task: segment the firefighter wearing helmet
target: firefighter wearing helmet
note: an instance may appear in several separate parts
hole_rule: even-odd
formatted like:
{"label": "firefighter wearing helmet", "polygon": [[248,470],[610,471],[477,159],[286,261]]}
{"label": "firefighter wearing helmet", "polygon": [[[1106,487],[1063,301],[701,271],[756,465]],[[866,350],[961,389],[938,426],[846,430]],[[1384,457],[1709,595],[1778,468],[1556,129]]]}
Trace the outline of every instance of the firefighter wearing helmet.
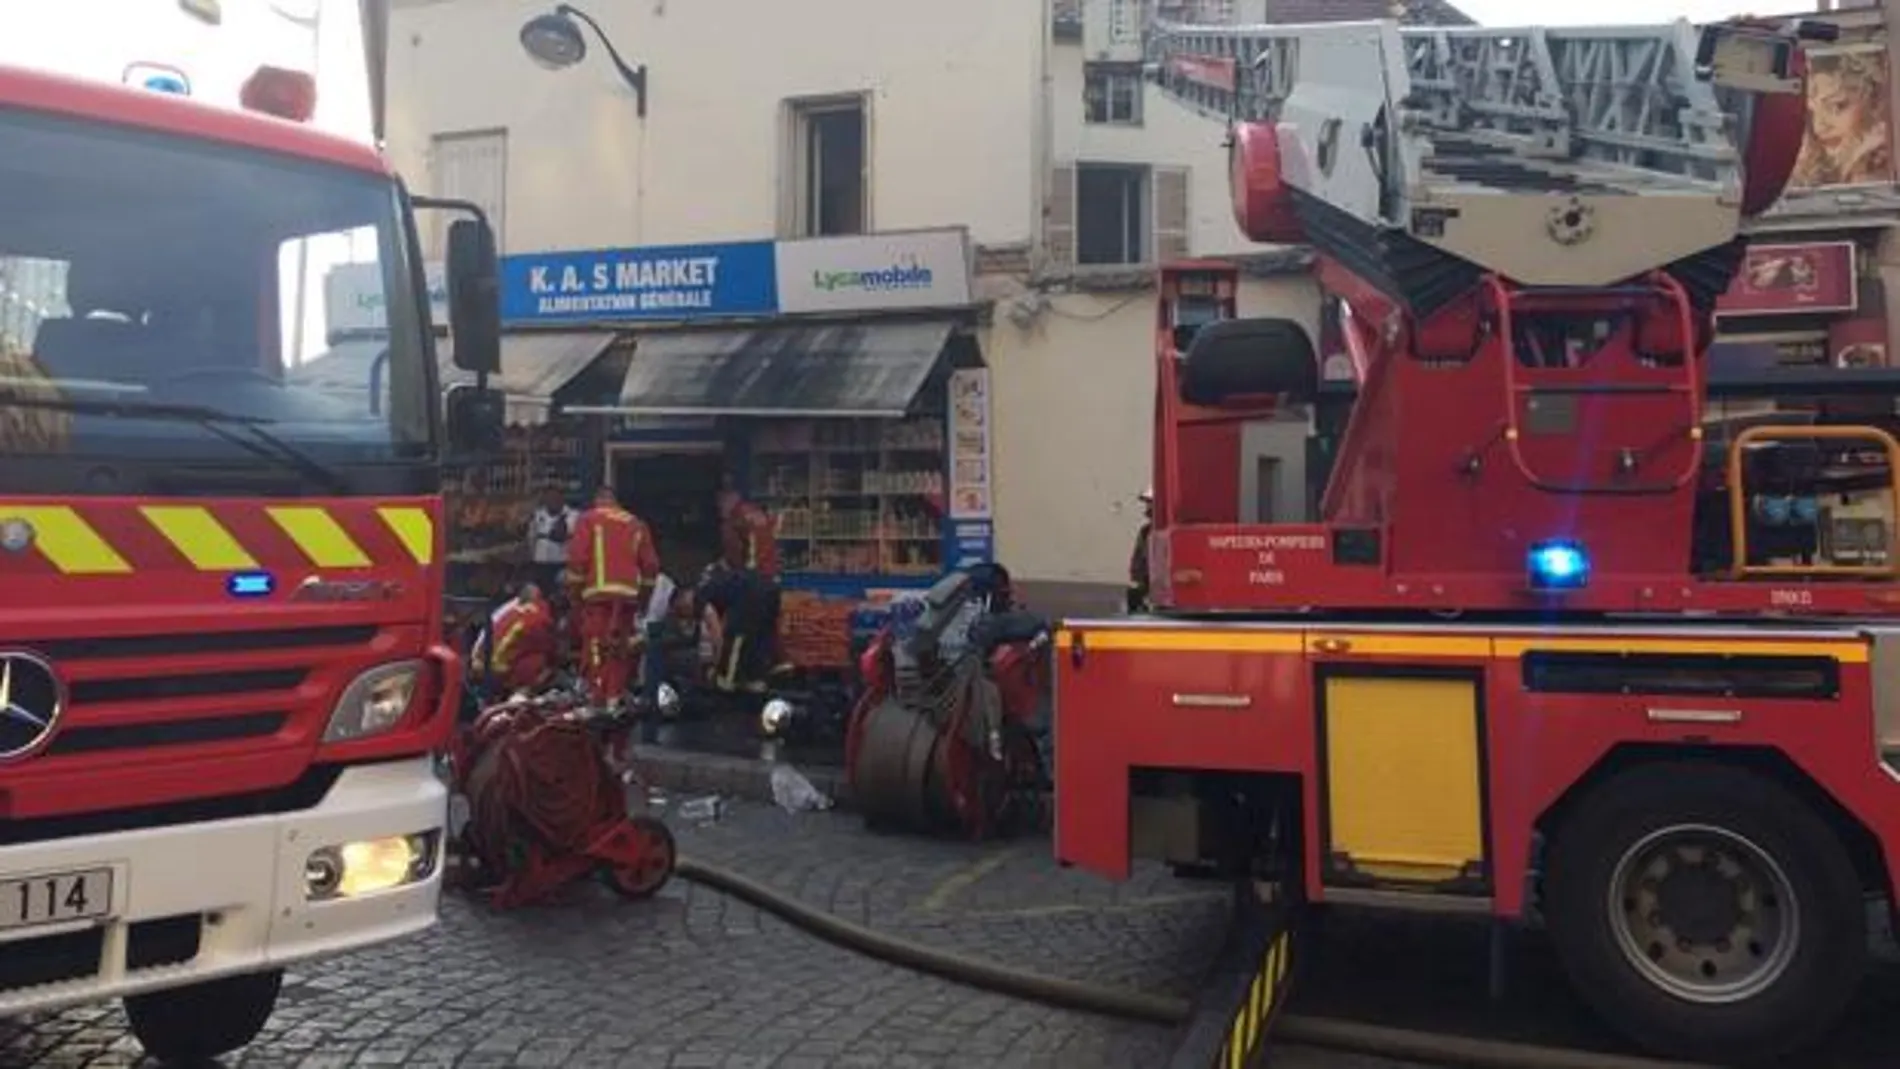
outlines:
{"label": "firefighter wearing helmet", "polygon": [[1148,545],[1152,527],[1153,511],[1153,496],[1151,487],[1143,490],[1138,498],[1143,509],[1143,521],[1137,533],[1129,565],[1129,579],[1126,594],[1126,610],[1131,614],[1147,611],[1149,607],[1150,579]]}
{"label": "firefighter wearing helmet", "polygon": [[473,660],[489,685],[503,695],[537,689],[548,681],[553,672],[556,649],[554,615],[537,584],[523,584],[517,595],[494,611],[478,642]]}
{"label": "firefighter wearing helmet", "polygon": [[567,581],[572,589],[583,673],[591,701],[615,709],[623,702],[632,679],[636,657],[636,635],[645,601],[661,571],[652,533],[645,522],[620,506],[612,488],[603,484],[597,492],[592,506],[580,517],[568,545]]}

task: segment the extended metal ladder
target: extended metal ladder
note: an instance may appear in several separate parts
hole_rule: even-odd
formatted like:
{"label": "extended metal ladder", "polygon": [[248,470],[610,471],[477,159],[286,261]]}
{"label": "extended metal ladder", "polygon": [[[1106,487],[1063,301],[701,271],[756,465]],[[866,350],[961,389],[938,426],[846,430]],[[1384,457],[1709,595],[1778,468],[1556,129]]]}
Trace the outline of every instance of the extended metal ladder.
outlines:
{"label": "extended metal ladder", "polygon": [[1794,38],[1786,33],[1733,26],[1698,28],[1687,24],[1568,28],[1405,27],[1388,21],[1297,26],[1151,26],[1146,48],[1150,75],[1169,97],[1215,120],[1282,123],[1282,152],[1297,143],[1301,159],[1287,163],[1287,180],[1297,191],[1351,220],[1412,238],[1523,285],[1608,285],[1731,241],[1741,226],[1743,158],[1753,93],[1798,93],[1800,84],[1787,76]]}

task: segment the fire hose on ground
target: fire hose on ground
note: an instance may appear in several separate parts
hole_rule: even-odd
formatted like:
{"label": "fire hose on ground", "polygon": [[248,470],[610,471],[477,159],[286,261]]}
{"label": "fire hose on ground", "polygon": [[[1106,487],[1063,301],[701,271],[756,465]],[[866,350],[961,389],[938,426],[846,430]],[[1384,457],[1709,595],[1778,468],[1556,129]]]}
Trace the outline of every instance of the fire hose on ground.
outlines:
{"label": "fire hose on ground", "polygon": [[[481,717],[454,761],[458,788],[471,802],[471,824],[493,868],[511,873],[497,893],[496,904],[525,903],[589,872],[601,873],[617,892],[633,899],[652,895],[674,874],[739,899],[832,944],[904,968],[995,993],[1063,1008],[1170,1026],[1185,1026],[1196,1014],[1190,1001],[1044,975],[926,946],[847,921],[724,868],[679,855],[666,825],[649,815],[628,815],[620,776],[609,765],[596,722],[564,712],[572,703],[498,705]],[[1346,1020],[1281,1017],[1274,1035],[1292,1042],[1406,1060],[1491,1069],[1687,1069],[1660,1062],[1371,1026]]]}
{"label": "fire hose on ground", "polygon": [[[831,944],[907,969],[1000,994],[1066,1009],[1171,1026],[1184,1025],[1195,1012],[1189,1000],[1055,977],[1011,967],[897,938],[810,906],[728,869],[680,856],[674,874],[739,899]],[[1686,1064],[1383,1027],[1338,1019],[1289,1015],[1274,1026],[1274,1038],[1297,1044],[1398,1060],[1482,1069],[1709,1069]]]}

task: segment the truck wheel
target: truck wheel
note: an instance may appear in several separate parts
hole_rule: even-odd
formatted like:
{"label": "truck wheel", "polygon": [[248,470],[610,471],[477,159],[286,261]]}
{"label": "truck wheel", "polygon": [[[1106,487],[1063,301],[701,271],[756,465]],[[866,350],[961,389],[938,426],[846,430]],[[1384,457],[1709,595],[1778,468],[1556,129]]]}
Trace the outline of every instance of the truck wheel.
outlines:
{"label": "truck wheel", "polygon": [[234,976],[128,997],[124,1001],[132,1032],[149,1056],[163,1064],[199,1064],[248,1045],[259,1035],[273,1012],[282,983],[282,970]]}
{"label": "truck wheel", "polygon": [[1823,1038],[1840,1018],[1865,968],[1867,939],[1861,886],[1847,854],[1835,833],[1797,798],[1764,777],[1722,766],[1666,765],[1634,769],[1592,789],[1549,842],[1544,896],[1550,937],[1575,990],[1613,1026],[1646,1048],[1676,1058],[1746,1065],[1777,1058]]}

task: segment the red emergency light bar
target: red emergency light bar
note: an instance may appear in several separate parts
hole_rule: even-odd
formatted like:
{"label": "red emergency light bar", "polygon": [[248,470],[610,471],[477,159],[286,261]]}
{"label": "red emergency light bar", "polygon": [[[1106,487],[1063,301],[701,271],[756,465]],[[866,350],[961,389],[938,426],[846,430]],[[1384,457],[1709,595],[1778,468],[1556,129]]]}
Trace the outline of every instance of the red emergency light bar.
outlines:
{"label": "red emergency light bar", "polygon": [[316,99],[316,83],[310,73],[263,65],[246,81],[241,91],[241,104],[245,109],[300,123],[308,122],[314,114]]}

